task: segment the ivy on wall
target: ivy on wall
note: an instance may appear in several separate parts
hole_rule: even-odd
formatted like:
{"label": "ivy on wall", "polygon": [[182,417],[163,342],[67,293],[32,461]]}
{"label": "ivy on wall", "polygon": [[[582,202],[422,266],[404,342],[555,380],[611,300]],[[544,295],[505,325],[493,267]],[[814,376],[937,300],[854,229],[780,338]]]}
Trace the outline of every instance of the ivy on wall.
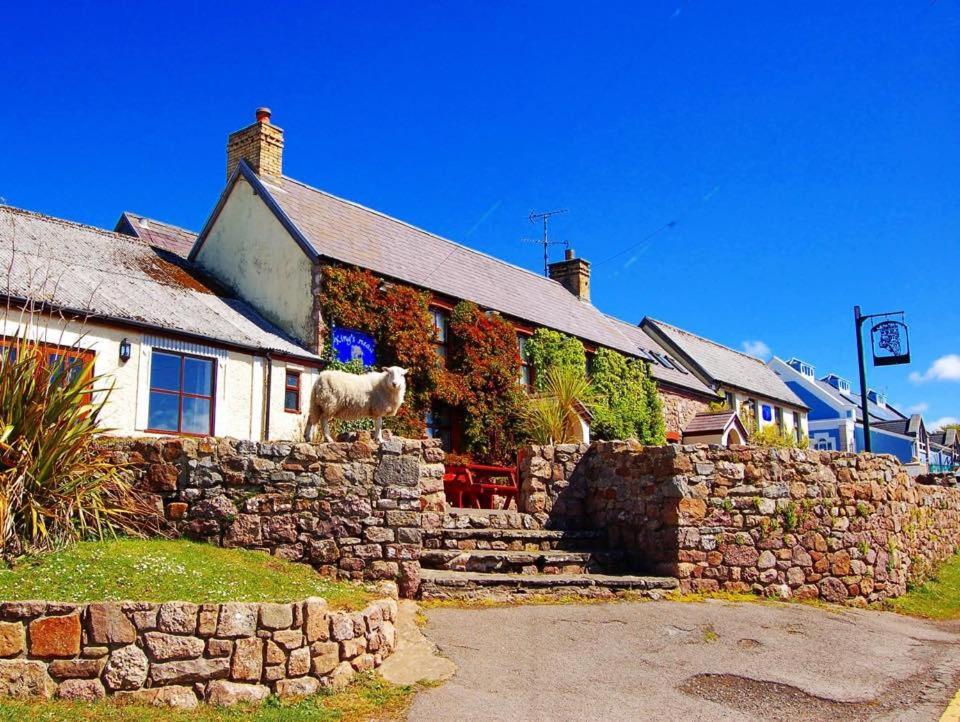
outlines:
{"label": "ivy on wall", "polygon": [[475,460],[494,463],[510,459],[526,436],[525,427],[527,397],[518,383],[521,365],[515,328],[499,315],[483,313],[474,303],[461,302],[452,310],[450,326],[450,369],[462,382],[460,406],[463,412],[465,445]]}
{"label": "ivy on wall", "polygon": [[355,329],[369,334],[377,341],[378,359],[380,366],[398,365],[410,369],[407,379],[407,398],[396,417],[385,420],[386,427],[401,435],[419,438],[425,434],[424,417],[444,374],[444,370],[434,350],[435,329],[429,310],[430,294],[405,286],[387,285],[368,270],[329,265],[323,268],[323,289],[321,299],[321,311],[327,324]]}
{"label": "ivy on wall", "polygon": [[328,324],[356,329],[371,334],[377,342],[378,361],[381,366],[398,365],[409,369],[407,399],[396,418],[385,421],[386,427],[404,436],[421,437],[425,434],[424,418],[432,403],[439,401],[458,411],[464,420],[464,450],[473,460],[490,463],[508,461],[523,438],[522,430],[525,397],[517,384],[520,362],[515,331],[510,323],[498,316],[483,313],[474,304],[463,302],[451,314],[448,366],[444,366],[435,349],[436,333],[429,307],[430,294],[408,286],[384,283],[368,270],[328,265],[324,270],[321,313]]}
{"label": "ivy on wall", "polygon": [[546,383],[546,370],[552,368],[569,368],[581,376],[586,376],[587,363],[584,346],[578,339],[550,329],[538,328],[527,341],[525,347],[528,359],[535,372],[534,386],[536,391],[544,391]]}
{"label": "ivy on wall", "polygon": [[656,385],[643,361],[631,360],[616,351],[602,348],[597,350],[591,365],[591,378],[595,399],[592,410],[593,416],[592,433],[599,439],[618,439],[637,438],[642,444],[657,445],[665,444],[665,424],[660,397]]}
{"label": "ivy on wall", "polygon": [[[378,363],[382,366],[398,365],[409,369],[407,400],[395,418],[385,420],[386,427],[403,436],[422,437],[425,433],[425,415],[435,401],[446,403],[463,419],[463,451],[474,461],[489,463],[509,462],[518,446],[528,438],[529,400],[518,382],[521,366],[516,331],[510,322],[496,314],[484,313],[474,303],[460,302],[451,313],[446,366],[436,352],[436,332],[430,310],[431,294],[406,285],[387,284],[366,269],[331,265],[324,267],[321,311],[327,324],[351,328],[370,334],[377,342]],[[600,348],[593,359],[593,436],[604,439],[633,437],[648,445],[664,443],[664,422],[657,388],[642,362],[630,360],[616,352]],[[549,369],[565,368],[583,379],[587,374],[586,352],[581,341],[551,329],[537,329],[526,343],[527,358],[535,373],[535,391],[543,392]]]}
{"label": "ivy on wall", "polygon": [[[590,376],[592,390],[591,407],[592,414],[591,435],[599,439],[617,439],[636,438],[643,444],[656,445],[665,443],[665,424],[659,392],[643,361],[631,360],[616,351],[602,348],[597,350],[591,363]],[[556,331],[539,328],[527,343],[528,357],[536,375],[535,385],[538,391],[544,391],[549,369],[566,368],[579,375],[586,375],[587,366],[585,349],[579,340]]]}

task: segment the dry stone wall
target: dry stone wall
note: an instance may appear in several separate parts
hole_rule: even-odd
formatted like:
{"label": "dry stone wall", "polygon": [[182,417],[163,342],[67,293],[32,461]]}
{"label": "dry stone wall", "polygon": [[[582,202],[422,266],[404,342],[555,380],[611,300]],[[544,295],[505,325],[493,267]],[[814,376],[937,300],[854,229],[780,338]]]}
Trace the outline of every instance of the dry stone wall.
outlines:
{"label": "dry stone wall", "polygon": [[402,595],[414,596],[419,583],[419,559],[423,536],[424,512],[443,511],[443,453],[437,441],[393,438],[377,444],[363,434],[356,441],[319,444],[262,443],[225,439],[158,438],[104,440],[116,460],[129,466],[141,487],[154,496],[172,532],[227,547],[259,549],[289,560],[309,563],[326,575],[355,580],[399,579]]}
{"label": "dry stone wall", "polygon": [[332,611],[321,597],[290,604],[225,603],[221,604],[118,602],[100,602],[80,605],[38,601],[0,603],[0,694],[22,698],[59,698],[92,701],[110,695],[163,706],[193,707],[203,700],[217,705],[259,701],[273,693],[285,698],[313,694],[323,686],[341,687],[357,672],[376,668],[394,650],[396,639],[397,600],[386,596],[358,612]]}
{"label": "dry stone wall", "polygon": [[521,454],[522,501],[548,526],[586,525],[607,531],[611,546],[627,549],[638,568],[679,577],[683,591],[749,591],[780,596],[862,604],[905,593],[908,581],[921,581],[935,565],[954,554],[960,544],[960,490],[954,487],[916,483],[893,456],[746,447],[686,446],[645,447],[623,442],[598,442],[589,447],[531,447]]}

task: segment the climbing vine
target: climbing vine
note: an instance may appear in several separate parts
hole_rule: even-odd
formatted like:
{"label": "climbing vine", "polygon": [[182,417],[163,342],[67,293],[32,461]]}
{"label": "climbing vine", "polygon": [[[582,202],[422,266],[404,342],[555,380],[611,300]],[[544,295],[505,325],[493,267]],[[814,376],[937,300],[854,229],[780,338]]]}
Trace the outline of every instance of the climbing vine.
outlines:
{"label": "climbing vine", "polygon": [[619,439],[634,438],[647,445],[659,445],[665,443],[665,426],[659,394],[646,366],[641,361],[628,359],[618,352],[602,348],[595,353],[591,366],[591,378],[595,399],[592,411],[593,415],[592,434],[601,439]]}
{"label": "climbing vine", "polygon": [[377,341],[378,359],[381,366],[397,365],[410,369],[407,379],[407,400],[395,418],[385,420],[386,427],[401,435],[419,437],[425,433],[424,416],[442,381],[444,370],[434,350],[435,331],[429,308],[429,294],[407,286],[386,285],[376,276],[367,270],[330,265],[323,268],[323,291],[321,299],[321,311],[328,324],[355,329],[369,334]]}
{"label": "climbing vine", "polygon": [[510,459],[525,435],[527,397],[518,383],[521,365],[515,328],[499,315],[483,313],[474,303],[462,302],[453,309],[450,326],[450,369],[462,382],[460,405],[463,413],[465,445],[477,461],[495,463]]}
{"label": "climbing vine", "polygon": [[544,391],[546,382],[546,371],[550,368],[569,368],[581,376],[585,376],[587,367],[585,350],[582,343],[578,339],[550,329],[538,328],[527,341],[525,347],[529,361],[535,372],[534,386],[537,391]]}

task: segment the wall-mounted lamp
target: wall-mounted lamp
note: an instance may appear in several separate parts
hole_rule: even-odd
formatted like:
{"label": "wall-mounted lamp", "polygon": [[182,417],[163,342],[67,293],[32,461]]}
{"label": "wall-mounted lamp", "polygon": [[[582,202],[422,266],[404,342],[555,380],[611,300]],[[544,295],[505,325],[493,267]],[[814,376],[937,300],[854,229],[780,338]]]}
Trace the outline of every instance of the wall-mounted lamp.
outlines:
{"label": "wall-mounted lamp", "polygon": [[122,363],[125,363],[130,360],[132,352],[132,348],[131,344],[127,338],[123,338],[120,343],[119,350],[119,358]]}

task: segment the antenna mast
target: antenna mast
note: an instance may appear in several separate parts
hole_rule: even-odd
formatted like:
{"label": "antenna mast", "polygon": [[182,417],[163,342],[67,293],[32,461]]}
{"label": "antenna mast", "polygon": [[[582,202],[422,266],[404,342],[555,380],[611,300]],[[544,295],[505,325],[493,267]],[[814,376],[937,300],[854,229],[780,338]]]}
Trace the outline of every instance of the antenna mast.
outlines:
{"label": "antenna mast", "polygon": [[559,209],[545,212],[531,212],[528,218],[532,224],[542,220],[542,239],[522,239],[525,243],[540,243],[543,247],[544,269],[544,275],[549,277],[549,261],[548,248],[552,245],[563,245],[569,250],[569,242],[565,240],[551,241],[549,239],[548,229],[549,219],[553,216],[566,213],[567,209]]}

